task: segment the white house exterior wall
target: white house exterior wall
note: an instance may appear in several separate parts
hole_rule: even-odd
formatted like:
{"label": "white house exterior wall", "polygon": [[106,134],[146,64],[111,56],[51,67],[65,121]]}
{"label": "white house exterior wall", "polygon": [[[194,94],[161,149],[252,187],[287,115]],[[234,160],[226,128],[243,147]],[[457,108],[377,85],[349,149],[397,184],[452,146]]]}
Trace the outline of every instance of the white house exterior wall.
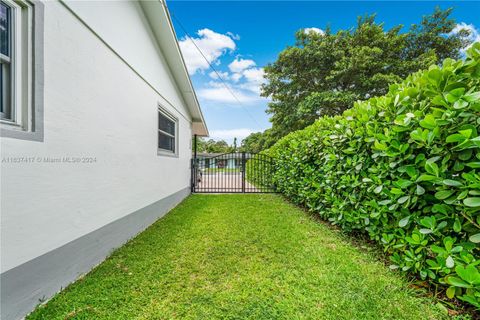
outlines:
{"label": "white house exterior wall", "polygon": [[[144,208],[149,206],[148,217],[136,227],[142,229],[189,194],[191,146],[191,119],[167,66],[137,3],[126,1],[83,2],[69,1],[65,4],[49,1],[44,4],[44,139],[40,142],[1,137],[1,259],[2,285],[2,319],[15,319],[21,317],[38,302],[38,296],[42,294],[47,297],[101,260],[113,249],[140,230],[133,229],[123,230],[126,236],[97,243],[100,252],[80,252],[88,262],[78,270],[67,261],[51,261],[51,268],[71,269],[45,292],[20,293],[21,299],[12,292],[18,283],[7,277],[9,273],[18,277],[20,268],[41,274],[30,262],[98,231],[137,212],[145,214]],[[178,157],[157,155],[158,104],[179,120]],[[62,162],[69,158],[90,159],[91,163]],[[31,158],[32,162],[8,162],[19,157]],[[58,259],[66,259],[60,253]]]}

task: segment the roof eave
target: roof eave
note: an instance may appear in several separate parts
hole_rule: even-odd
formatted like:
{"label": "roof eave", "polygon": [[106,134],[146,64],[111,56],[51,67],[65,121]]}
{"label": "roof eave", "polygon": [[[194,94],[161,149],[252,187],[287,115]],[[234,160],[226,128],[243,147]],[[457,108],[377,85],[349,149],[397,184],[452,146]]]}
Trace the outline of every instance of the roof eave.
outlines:
{"label": "roof eave", "polygon": [[[192,133],[201,136],[208,136],[209,134],[207,126],[189,75],[186,66],[185,62],[178,43],[176,35],[166,4],[161,0],[154,1],[141,1],[140,4],[147,18],[157,42],[169,66],[170,71],[186,105],[192,119]],[[164,30],[170,30],[166,34]]]}

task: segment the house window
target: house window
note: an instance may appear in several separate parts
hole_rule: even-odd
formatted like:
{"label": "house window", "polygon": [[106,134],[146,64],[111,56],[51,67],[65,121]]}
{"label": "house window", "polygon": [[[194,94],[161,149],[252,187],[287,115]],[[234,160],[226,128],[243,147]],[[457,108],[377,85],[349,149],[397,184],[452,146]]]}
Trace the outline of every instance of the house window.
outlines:
{"label": "house window", "polygon": [[0,7],[0,127],[2,136],[23,139],[42,141],[43,137],[43,11],[43,3],[38,1],[34,2],[29,0],[0,0]]}
{"label": "house window", "polygon": [[158,149],[162,154],[177,155],[177,138],[178,134],[177,131],[178,124],[178,120],[161,108],[159,106],[158,113]]}
{"label": "house window", "polygon": [[13,115],[10,100],[11,93],[10,89],[11,85],[11,77],[10,72],[12,64],[11,46],[11,35],[12,31],[11,18],[11,8],[3,2],[0,2],[0,74],[1,95],[0,104],[0,113],[1,119],[11,119]]}

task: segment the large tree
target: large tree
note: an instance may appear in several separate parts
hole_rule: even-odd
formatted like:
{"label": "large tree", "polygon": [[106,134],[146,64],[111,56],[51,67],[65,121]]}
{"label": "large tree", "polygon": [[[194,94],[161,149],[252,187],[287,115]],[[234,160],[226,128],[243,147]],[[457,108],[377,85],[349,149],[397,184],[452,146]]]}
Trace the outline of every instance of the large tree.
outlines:
{"label": "large tree", "polygon": [[354,101],[366,99],[370,97],[385,94],[389,85],[413,72],[438,62],[447,57],[459,58],[460,50],[468,45],[468,31],[451,34],[456,22],[450,17],[451,9],[443,10],[437,8],[432,15],[424,16],[420,24],[411,26],[407,32],[402,32],[402,25],[385,30],[383,23],[376,23],[374,15],[357,18],[357,26],[350,30],[341,30],[333,34],[328,27],[324,33],[297,31],[295,46],[288,47],[279,54],[277,61],[265,67],[265,77],[268,81],[262,86],[262,95],[271,98],[267,111],[271,115],[272,129],[270,136],[275,140],[294,130],[301,129],[311,124],[320,116],[339,114],[353,106]]}
{"label": "large tree", "polygon": [[271,146],[274,142],[270,134],[271,130],[272,129],[268,129],[263,132],[259,132],[253,133],[243,139],[241,144],[240,151],[244,152],[257,153]]}
{"label": "large tree", "polygon": [[211,139],[207,140],[202,138],[198,138],[197,141],[197,152],[210,153],[225,153],[232,152],[233,147],[229,146],[227,142],[223,140],[217,140]]}

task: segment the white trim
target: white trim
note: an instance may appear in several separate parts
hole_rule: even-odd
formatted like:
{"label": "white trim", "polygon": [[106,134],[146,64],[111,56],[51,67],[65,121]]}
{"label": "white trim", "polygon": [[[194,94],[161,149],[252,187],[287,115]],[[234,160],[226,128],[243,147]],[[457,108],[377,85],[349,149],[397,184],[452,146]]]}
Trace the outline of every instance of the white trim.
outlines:
{"label": "white trim", "polygon": [[28,74],[29,78],[28,81],[24,79],[23,85],[29,85],[28,93],[24,95],[24,105],[22,111],[26,114],[24,122],[14,123],[5,120],[0,122],[0,135],[1,137],[42,142],[44,139],[44,44],[44,5],[41,1],[20,0],[16,1],[21,4],[30,4],[30,8],[27,21],[24,21],[28,28],[26,32],[29,39],[28,45],[24,51],[24,58],[28,61],[21,63],[28,65],[29,70]]}
{"label": "white trim", "polygon": [[174,39],[176,55],[179,56],[182,65],[181,70],[182,68],[182,78],[186,80],[187,89],[182,91],[182,95],[186,96],[191,95],[192,100],[195,107],[199,114],[199,119],[201,124],[203,124],[204,129],[200,136],[208,137],[209,133],[204,116],[202,111],[195,91],[190,77],[187,69],[186,64],[177,39],[178,39],[171,19],[169,10],[167,6],[166,1],[162,0],[156,0],[161,3],[162,8],[166,15],[168,24]]}
{"label": "white trim", "polygon": [[[168,10],[163,1],[159,0],[152,0],[150,1],[140,1],[138,2],[142,8],[147,21],[153,33],[154,37],[169,67],[170,71],[192,119],[192,123],[197,124],[193,127],[195,133],[201,136],[208,136],[208,130],[197,98],[183,58],[181,54],[175,31],[172,24]],[[168,33],[164,32],[168,29]]]}
{"label": "white trim", "polygon": [[[2,82],[6,85],[1,87],[4,107],[7,112],[2,112],[1,114],[0,123],[3,123],[7,125],[16,125],[15,118],[16,114],[15,111],[16,107],[14,102],[15,92],[15,81],[16,77],[15,72],[15,66],[17,62],[16,49],[16,31],[17,27],[16,23],[16,19],[18,7],[14,2],[7,0],[1,2],[8,8],[9,12],[8,20],[9,24],[8,36],[9,40],[8,45],[9,56],[0,55],[0,59],[4,64],[7,71],[3,74]],[[4,88],[5,92],[3,92]]]}
{"label": "white trim", "polygon": [[11,61],[10,57],[3,55],[5,54],[0,53],[0,61],[3,62],[10,63]]}
{"label": "white trim", "polygon": [[1,119],[0,124],[5,129],[17,131],[32,131],[33,127],[33,110],[32,106],[33,100],[32,96],[33,92],[33,5],[30,1],[22,0],[15,1],[9,0],[2,0],[2,2],[10,8],[10,22],[11,26],[10,35],[11,39],[10,44],[10,58],[8,79],[10,86],[10,96],[7,103],[10,113],[7,118]]}

